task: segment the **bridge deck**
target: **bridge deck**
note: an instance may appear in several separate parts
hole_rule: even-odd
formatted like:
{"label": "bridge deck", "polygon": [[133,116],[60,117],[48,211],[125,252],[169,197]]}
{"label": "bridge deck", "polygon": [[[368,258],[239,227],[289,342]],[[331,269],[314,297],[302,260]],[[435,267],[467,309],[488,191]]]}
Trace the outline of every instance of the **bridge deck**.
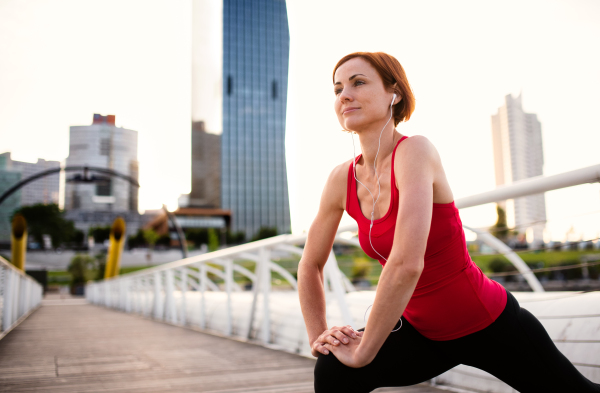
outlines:
{"label": "bridge deck", "polygon": [[[46,299],[40,308],[0,342],[0,391],[21,392],[101,392],[192,392],[229,393],[255,392],[268,393],[312,393],[314,360],[249,344],[217,337],[86,304],[80,299]],[[424,385],[413,387],[379,389],[375,392],[433,393],[441,391]]]}

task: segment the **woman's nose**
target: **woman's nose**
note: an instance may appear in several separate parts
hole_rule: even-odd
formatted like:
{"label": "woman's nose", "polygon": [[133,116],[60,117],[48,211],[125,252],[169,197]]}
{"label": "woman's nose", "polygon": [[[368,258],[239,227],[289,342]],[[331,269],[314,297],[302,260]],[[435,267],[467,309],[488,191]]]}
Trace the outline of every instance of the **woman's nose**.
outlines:
{"label": "woman's nose", "polygon": [[350,101],[354,100],[353,99],[350,94],[349,95],[345,89],[340,93],[339,98],[341,102]]}

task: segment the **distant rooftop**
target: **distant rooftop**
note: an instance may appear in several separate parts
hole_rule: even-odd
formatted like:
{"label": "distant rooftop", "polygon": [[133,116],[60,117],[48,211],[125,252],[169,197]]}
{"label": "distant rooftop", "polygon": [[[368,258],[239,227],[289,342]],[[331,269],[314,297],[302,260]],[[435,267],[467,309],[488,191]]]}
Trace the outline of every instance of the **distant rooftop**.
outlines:
{"label": "distant rooftop", "polygon": [[106,124],[115,125],[116,117],[116,115],[108,115],[104,116],[100,114],[94,114],[93,117],[93,124]]}

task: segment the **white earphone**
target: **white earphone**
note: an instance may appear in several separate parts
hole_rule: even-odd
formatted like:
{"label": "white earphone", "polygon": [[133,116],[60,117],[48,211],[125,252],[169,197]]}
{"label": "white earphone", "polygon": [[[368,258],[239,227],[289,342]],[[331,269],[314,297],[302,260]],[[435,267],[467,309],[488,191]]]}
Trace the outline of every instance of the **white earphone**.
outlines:
{"label": "white earphone", "polygon": [[373,206],[371,214],[371,222],[369,232],[369,241],[372,248],[375,253],[376,253],[387,262],[387,259],[376,250],[374,248],[372,244],[371,237],[371,230],[373,226],[374,218],[374,212],[376,204],[380,196],[380,186],[379,177],[377,174],[376,163],[378,155],[380,150],[381,140],[382,134],[385,129],[393,116],[393,112],[392,107],[397,96],[394,92],[393,98],[390,104],[390,116],[388,120],[380,133],[379,142],[377,152],[373,164],[378,185],[378,195],[376,200],[370,189],[356,178],[356,161],[355,146],[353,136],[354,135],[352,132],[353,150],[353,171],[354,177],[357,183],[361,184],[368,191],[372,198],[373,202]]}
{"label": "white earphone", "polygon": [[[373,202],[373,208],[371,214],[371,221],[369,231],[369,240],[372,250],[387,262],[387,258],[380,254],[373,246],[371,239],[371,231],[373,226],[374,218],[374,212],[376,204],[380,196],[381,190],[379,179],[379,176],[377,175],[376,162],[380,149],[381,139],[383,132],[391,120],[393,116],[393,111],[392,107],[397,96],[394,92],[392,100],[390,104],[390,116],[388,120],[380,133],[379,142],[377,152],[373,164],[377,181],[378,187],[378,195],[376,200],[373,194],[368,187],[358,180],[356,176],[356,159],[354,139],[353,137],[354,133],[351,133],[352,137],[353,145],[353,171],[354,177],[357,183],[361,184],[368,191],[372,198]],[[400,326],[391,332],[395,332],[402,328],[402,320],[400,317]],[[372,305],[367,308],[364,317],[365,323],[367,318],[367,313]]]}

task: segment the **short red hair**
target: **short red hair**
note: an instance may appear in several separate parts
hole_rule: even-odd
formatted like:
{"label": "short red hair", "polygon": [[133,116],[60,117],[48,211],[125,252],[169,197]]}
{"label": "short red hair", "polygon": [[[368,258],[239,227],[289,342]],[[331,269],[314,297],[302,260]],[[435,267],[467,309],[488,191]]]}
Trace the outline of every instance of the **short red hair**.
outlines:
{"label": "short red hair", "polygon": [[335,84],[335,73],[341,65],[350,60],[359,57],[369,62],[376,70],[382,79],[385,87],[393,90],[398,96],[402,98],[393,108],[395,127],[401,122],[409,120],[415,108],[415,99],[403,68],[396,58],[383,52],[356,52],[347,55],[338,61],[333,71],[333,81]]}

